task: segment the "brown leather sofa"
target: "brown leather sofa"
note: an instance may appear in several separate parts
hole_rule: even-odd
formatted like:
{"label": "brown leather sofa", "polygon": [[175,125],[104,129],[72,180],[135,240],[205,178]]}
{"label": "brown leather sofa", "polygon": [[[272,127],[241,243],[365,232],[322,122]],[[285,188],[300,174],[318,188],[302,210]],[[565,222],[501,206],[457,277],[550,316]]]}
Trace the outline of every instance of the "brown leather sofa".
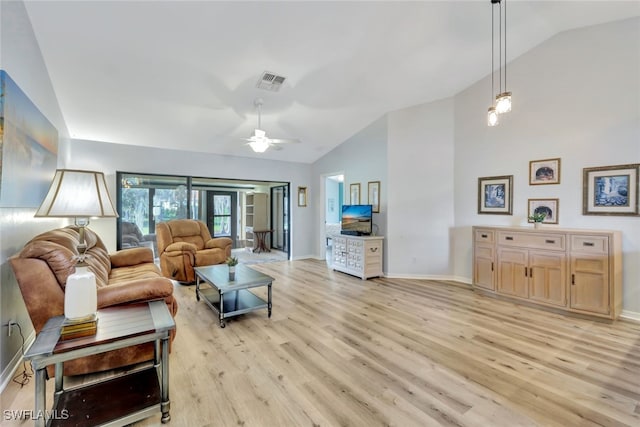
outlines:
{"label": "brown leather sofa", "polygon": [[[9,259],[36,333],[40,332],[47,320],[51,317],[64,314],[64,291],[67,277],[75,271],[77,248],[79,240],[78,228],[73,226],[49,231],[34,237],[20,252]],[[178,307],[173,294],[173,283],[168,279],[163,277],[154,262],[151,248],[135,248],[123,250],[110,254],[98,236],[91,229],[85,229],[85,236],[89,268],[96,275],[98,308],[157,299],[164,299],[171,314],[175,317]],[[107,370],[152,360],[154,355],[153,342],[65,362],[64,367],[64,375],[76,375]],[[49,367],[48,372],[50,376],[54,375],[53,367]],[[171,342],[175,335],[175,329],[171,336]]]}
{"label": "brown leather sofa", "polygon": [[156,233],[161,270],[164,276],[185,283],[191,283],[195,281],[194,267],[219,264],[223,264],[231,254],[232,240],[226,237],[211,238],[210,233],[205,223],[201,221],[188,219],[178,219],[156,224]]}

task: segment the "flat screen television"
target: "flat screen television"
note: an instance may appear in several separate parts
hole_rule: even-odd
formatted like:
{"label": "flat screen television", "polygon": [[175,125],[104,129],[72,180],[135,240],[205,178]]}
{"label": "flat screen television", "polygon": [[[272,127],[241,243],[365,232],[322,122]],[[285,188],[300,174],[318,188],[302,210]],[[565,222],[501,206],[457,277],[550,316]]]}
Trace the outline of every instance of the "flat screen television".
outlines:
{"label": "flat screen television", "polygon": [[341,226],[341,233],[349,235],[370,235],[372,232],[372,205],[342,205]]}

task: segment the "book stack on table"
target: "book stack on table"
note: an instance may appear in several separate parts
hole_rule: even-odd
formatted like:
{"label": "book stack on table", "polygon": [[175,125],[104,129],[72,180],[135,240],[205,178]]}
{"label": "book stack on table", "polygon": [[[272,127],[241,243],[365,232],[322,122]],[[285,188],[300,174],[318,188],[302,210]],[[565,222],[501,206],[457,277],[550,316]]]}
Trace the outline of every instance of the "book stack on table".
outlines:
{"label": "book stack on table", "polygon": [[68,340],[88,336],[95,335],[97,331],[97,324],[98,318],[96,313],[83,319],[65,319],[61,327],[60,340]]}

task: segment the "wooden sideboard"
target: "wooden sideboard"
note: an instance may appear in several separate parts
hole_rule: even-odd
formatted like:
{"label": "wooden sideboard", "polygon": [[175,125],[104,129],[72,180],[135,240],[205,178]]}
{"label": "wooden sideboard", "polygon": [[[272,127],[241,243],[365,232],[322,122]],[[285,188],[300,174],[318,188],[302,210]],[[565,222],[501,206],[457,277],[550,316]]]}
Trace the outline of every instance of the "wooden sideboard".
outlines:
{"label": "wooden sideboard", "polygon": [[618,317],[622,309],[622,264],[621,233],[616,231],[561,229],[557,228],[495,227],[474,226],[473,231],[473,286],[479,290],[568,312],[614,320]]}
{"label": "wooden sideboard", "polygon": [[373,277],[378,277],[383,275],[382,265],[383,261],[383,243],[384,237],[380,236],[355,236],[338,234],[332,236],[332,269],[359,277],[364,280]]}

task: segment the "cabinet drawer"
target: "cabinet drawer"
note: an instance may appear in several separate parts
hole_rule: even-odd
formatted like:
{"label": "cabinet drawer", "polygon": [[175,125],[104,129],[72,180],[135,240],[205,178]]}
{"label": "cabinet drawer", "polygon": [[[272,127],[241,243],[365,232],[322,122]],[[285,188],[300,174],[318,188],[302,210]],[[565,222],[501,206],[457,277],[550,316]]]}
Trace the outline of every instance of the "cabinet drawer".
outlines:
{"label": "cabinet drawer", "polygon": [[576,252],[605,254],[608,253],[609,246],[608,243],[608,238],[604,236],[572,235],[571,238],[571,250]]}
{"label": "cabinet drawer", "polygon": [[380,241],[376,241],[374,242],[367,242],[365,246],[365,252],[367,256],[378,255],[382,254],[382,246]]}
{"label": "cabinet drawer", "polygon": [[498,233],[498,243],[501,245],[529,248],[559,250],[564,250],[566,246],[565,243],[565,235],[545,233],[531,233],[509,232],[502,231]]}
{"label": "cabinet drawer", "polygon": [[494,231],[492,230],[476,229],[475,232],[475,242],[479,242],[492,243],[494,242]]}

